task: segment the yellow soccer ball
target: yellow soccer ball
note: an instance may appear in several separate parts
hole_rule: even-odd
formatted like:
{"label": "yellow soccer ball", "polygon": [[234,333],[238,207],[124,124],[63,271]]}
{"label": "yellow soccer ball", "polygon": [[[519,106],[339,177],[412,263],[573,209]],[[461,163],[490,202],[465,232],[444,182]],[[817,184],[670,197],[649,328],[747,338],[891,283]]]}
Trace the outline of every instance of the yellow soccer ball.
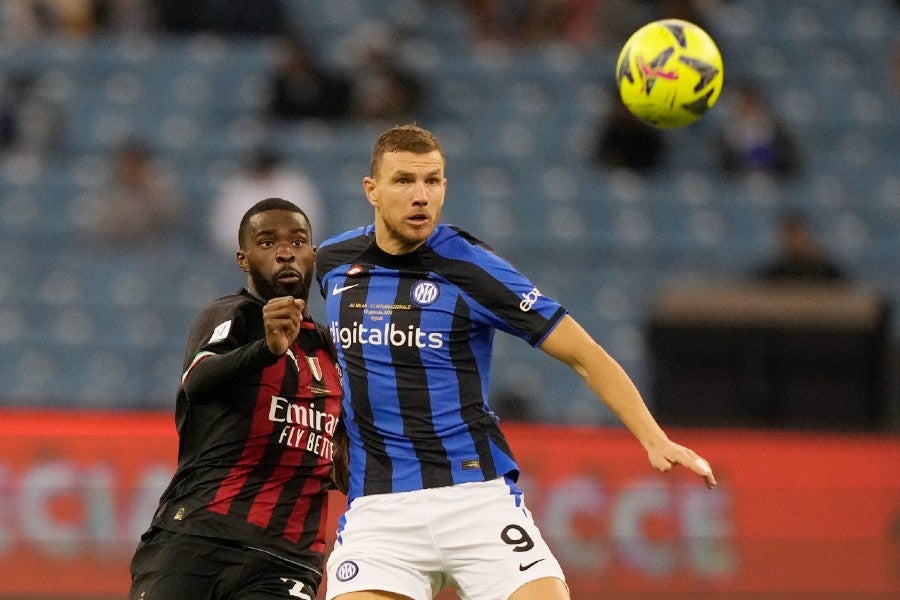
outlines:
{"label": "yellow soccer ball", "polygon": [[713,39],[699,26],[680,19],[665,19],[652,22],[640,28],[627,40],[617,60],[616,79],[622,101],[632,114],[659,127],[670,128],[682,127],[699,119],[716,103],[723,86],[723,61],[719,50]]}

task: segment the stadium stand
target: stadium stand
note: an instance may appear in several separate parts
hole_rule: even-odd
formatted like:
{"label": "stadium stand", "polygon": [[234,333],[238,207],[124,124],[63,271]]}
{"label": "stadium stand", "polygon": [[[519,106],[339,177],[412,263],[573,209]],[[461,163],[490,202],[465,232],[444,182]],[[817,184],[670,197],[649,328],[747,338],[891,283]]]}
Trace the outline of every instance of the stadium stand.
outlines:
{"label": "stadium stand", "polygon": [[[644,177],[598,172],[586,156],[600,88],[609,83],[618,47],[576,48],[561,44],[502,48],[475,43],[463,2],[388,1],[333,3],[284,0],[295,25],[332,68],[347,68],[362,34],[360,23],[394,30],[402,63],[420,75],[428,93],[420,121],[445,141],[450,182],[445,218],[489,240],[549,294],[556,295],[621,362],[652,401],[644,336],[649,298],[668,281],[685,277],[740,278],[770,250],[772,222],[787,207],[814,213],[830,252],[841,259],[856,282],[882,290],[896,306],[900,301],[900,107],[884,58],[899,28],[897,9],[889,0],[765,3],[743,0],[717,3],[707,18],[726,60],[726,81],[758,80],[798,137],[806,165],[798,181],[782,184],[763,179],[729,179],[717,171],[711,149],[719,109],[689,128],[667,133],[674,154],[664,170]],[[271,130],[262,115],[266,77],[275,63],[272,40],[207,36],[127,38],[106,34],[77,40],[62,37],[0,42],[0,73],[33,72],[61,109],[66,136],[58,153],[48,156],[0,155],[0,402],[10,405],[64,405],[168,408],[173,404],[187,327],[199,305],[242,284],[236,269],[203,260],[211,250],[199,232],[215,185],[254,143],[265,137],[316,179],[334,231],[367,222],[370,216],[359,189],[378,126],[349,122],[307,122]],[[109,148],[134,132],[146,138],[179,174],[190,203],[182,244],[140,253],[102,251],[78,239],[77,205]],[[546,421],[614,423],[614,418],[590,402],[582,383],[515,340],[501,340],[495,363],[495,382],[551,376],[559,408],[535,397],[534,413]]]}

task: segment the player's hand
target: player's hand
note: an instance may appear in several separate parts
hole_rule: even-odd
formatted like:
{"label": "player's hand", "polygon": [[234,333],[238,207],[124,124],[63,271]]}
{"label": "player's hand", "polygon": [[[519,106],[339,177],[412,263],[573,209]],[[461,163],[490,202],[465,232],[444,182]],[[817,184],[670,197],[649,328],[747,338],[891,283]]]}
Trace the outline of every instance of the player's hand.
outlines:
{"label": "player's hand", "polygon": [[305,306],[305,301],[288,296],[270,299],[263,308],[263,319],[267,344],[270,351],[276,355],[283,355],[297,337],[303,317],[303,310]]}
{"label": "player's hand", "polygon": [[669,440],[665,440],[662,444],[648,449],[648,455],[652,465],[659,471],[668,472],[674,465],[678,464],[689,469],[704,479],[706,486],[711,489],[718,484],[708,462],[693,451]]}

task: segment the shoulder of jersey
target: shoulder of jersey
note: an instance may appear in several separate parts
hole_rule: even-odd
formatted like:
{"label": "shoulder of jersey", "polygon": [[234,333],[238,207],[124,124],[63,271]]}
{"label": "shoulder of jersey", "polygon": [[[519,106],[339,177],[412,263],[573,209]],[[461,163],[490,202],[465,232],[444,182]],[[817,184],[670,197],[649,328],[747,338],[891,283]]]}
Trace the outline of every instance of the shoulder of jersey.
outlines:
{"label": "shoulder of jersey", "polygon": [[432,249],[439,254],[443,254],[442,250],[447,249],[452,249],[452,254],[463,253],[478,253],[485,250],[493,253],[493,250],[484,242],[467,231],[456,226],[450,225],[440,225],[436,230],[431,242]]}
{"label": "shoulder of jersey", "polygon": [[[197,315],[194,321],[193,328],[202,331],[210,331],[221,326],[225,323],[240,322],[244,320],[244,315],[252,312],[251,307],[255,304],[252,299],[239,293],[236,293],[221,297],[207,304]],[[256,306],[256,311],[260,312],[260,307]]]}
{"label": "shoulder of jersey", "polygon": [[216,319],[223,319],[245,311],[256,303],[250,298],[239,293],[235,293],[221,297],[211,302],[201,311],[200,315],[205,315],[209,318]]}
{"label": "shoulder of jersey", "polygon": [[326,239],[325,241],[318,245],[318,251],[326,249],[331,249],[332,247],[363,238],[367,239],[371,229],[373,229],[373,224],[365,227],[361,227],[346,231],[342,233],[334,235]]}
{"label": "shoulder of jersey", "polygon": [[207,305],[207,310],[213,310],[234,309],[246,303],[253,303],[252,299],[240,293],[233,293],[218,298]]}
{"label": "shoulder of jersey", "polygon": [[317,277],[321,277],[335,267],[348,262],[352,262],[353,258],[363,252],[370,244],[369,234],[373,226],[361,227],[329,238],[317,247],[316,262]]}

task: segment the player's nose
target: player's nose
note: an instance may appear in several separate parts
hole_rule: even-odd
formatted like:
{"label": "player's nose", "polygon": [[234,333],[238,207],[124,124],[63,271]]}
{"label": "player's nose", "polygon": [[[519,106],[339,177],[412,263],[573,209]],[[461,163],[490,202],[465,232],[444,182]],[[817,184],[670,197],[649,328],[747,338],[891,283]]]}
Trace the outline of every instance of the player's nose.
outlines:
{"label": "player's nose", "polygon": [[276,248],[276,258],[278,262],[292,262],[295,258],[294,249],[291,244],[279,244]]}
{"label": "player's nose", "polygon": [[427,185],[423,182],[418,182],[414,187],[414,192],[413,201],[417,204],[427,204],[429,200],[429,189]]}

